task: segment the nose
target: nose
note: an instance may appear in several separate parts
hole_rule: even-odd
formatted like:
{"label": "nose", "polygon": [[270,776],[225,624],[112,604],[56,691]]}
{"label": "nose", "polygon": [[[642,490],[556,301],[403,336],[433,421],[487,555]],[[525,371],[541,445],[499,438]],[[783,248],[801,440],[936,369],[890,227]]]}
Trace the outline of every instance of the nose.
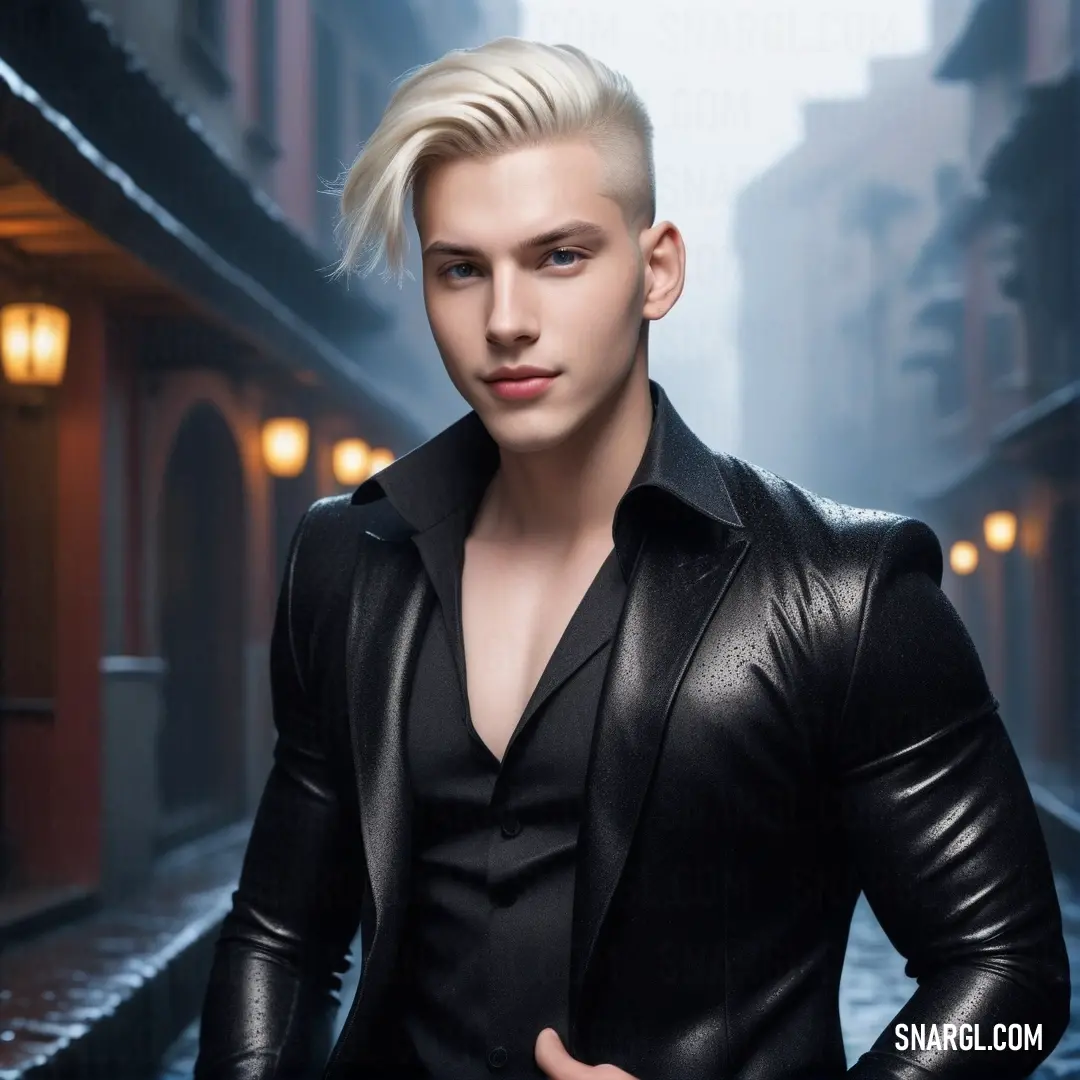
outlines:
{"label": "nose", "polygon": [[538,321],[526,281],[511,268],[497,268],[492,270],[491,308],[488,316],[487,336],[490,343],[505,347],[509,347],[535,340],[539,332]]}

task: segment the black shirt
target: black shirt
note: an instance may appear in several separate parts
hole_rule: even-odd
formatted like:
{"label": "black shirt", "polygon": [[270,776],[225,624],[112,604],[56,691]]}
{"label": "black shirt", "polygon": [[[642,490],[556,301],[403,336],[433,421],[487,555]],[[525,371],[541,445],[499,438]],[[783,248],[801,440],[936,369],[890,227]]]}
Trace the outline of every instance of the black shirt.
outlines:
{"label": "black shirt", "polygon": [[542,1077],[533,1055],[536,1036],[550,1025],[567,1041],[569,956],[577,838],[592,733],[611,646],[627,587],[613,548],[572,617],[517,724],[501,763],[473,728],[467,703],[460,595],[465,540],[486,481],[476,487],[448,517],[413,537],[437,596],[421,644],[407,712],[407,763],[415,802],[410,916],[403,936],[404,1022],[409,1041],[429,1076],[444,1080]]}

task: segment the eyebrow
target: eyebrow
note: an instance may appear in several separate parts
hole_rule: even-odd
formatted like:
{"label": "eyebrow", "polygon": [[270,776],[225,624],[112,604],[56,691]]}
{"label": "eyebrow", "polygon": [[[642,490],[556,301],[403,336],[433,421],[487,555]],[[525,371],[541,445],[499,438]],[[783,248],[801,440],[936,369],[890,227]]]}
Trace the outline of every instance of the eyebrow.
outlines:
{"label": "eyebrow", "polygon": [[[527,239],[516,245],[516,250],[521,254],[536,248],[560,243],[574,238],[601,239],[606,235],[602,227],[594,223],[582,220],[574,220]],[[423,251],[423,257],[434,254],[474,258],[481,257],[483,253],[477,248],[446,241],[433,241]]]}

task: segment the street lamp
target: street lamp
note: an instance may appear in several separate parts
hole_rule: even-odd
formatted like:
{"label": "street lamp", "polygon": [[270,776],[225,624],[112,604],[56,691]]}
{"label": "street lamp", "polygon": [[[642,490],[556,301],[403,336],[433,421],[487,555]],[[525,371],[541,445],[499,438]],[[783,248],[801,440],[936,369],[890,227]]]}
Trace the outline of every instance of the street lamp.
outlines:
{"label": "street lamp", "polygon": [[990,512],[984,519],[984,537],[987,547],[993,551],[1003,553],[1010,551],[1015,543],[1017,535],[1017,519],[1014,513],[1006,510]]}
{"label": "street lamp", "polygon": [[266,421],[263,426],[261,439],[264,461],[269,472],[275,477],[288,478],[299,476],[306,464],[308,454],[309,430],[307,423],[301,419],[293,417],[280,417]]}
{"label": "street lamp", "polygon": [[56,386],[62,382],[66,367],[70,329],[70,316],[65,310],[50,304],[31,302],[7,304],[0,309],[0,353],[4,375],[13,384],[33,386]]}
{"label": "street lamp", "polygon": [[978,550],[974,543],[964,540],[954,542],[950,548],[949,561],[952,571],[961,576],[970,574],[978,567],[979,555]]}
{"label": "street lamp", "polygon": [[336,481],[343,486],[354,486],[363,482],[368,476],[370,472],[372,453],[367,443],[358,438],[338,440],[333,447],[333,470]]}

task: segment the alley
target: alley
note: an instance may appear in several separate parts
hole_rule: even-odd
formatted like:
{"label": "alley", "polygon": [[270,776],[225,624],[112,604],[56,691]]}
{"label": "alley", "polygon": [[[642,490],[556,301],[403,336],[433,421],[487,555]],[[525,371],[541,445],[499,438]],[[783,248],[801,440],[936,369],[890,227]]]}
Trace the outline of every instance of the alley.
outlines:
{"label": "alley", "polygon": [[[903,959],[895,951],[863,898],[859,900],[852,926],[844,972],[841,981],[840,1007],[849,1065],[865,1052],[914,990],[916,984],[903,974]],[[1060,878],[1058,886],[1064,914],[1069,952],[1073,967],[1073,1019],[1069,1030],[1053,1054],[1034,1075],[1032,1080],[1080,1080],[1080,990],[1080,893]],[[194,1023],[172,1047],[156,1080],[191,1080],[197,1044],[198,1025]],[[343,999],[349,1001],[355,987],[355,970]]]}
{"label": "alley", "polygon": [[[272,823],[274,852],[249,861],[249,882],[308,882],[286,857],[298,831],[310,864],[379,876],[374,857],[407,870],[414,847],[447,854],[446,880],[522,883],[543,907],[583,791],[603,809],[588,873],[628,864],[617,961],[595,986],[645,989],[628,1025],[667,1000],[664,979],[715,979],[703,1001],[741,996],[706,943],[718,920],[681,921],[735,897],[729,931],[750,956],[781,955],[779,979],[751,987],[763,1037],[815,1060],[788,1009],[791,896],[846,840],[830,832],[856,773],[900,794],[932,834],[949,827],[987,864],[1017,883],[1037,838],[1009,839],[1023,795],[1000,781],[1017,761],[1029,783],[1060,894],[1074,987],[1069,1030],[1029,1080],[1080,1079],[1080,193],[1080,0],[673,0],[418,0],[0,0],[0,1080],[194,1080],[200,1005],[257,814]],[[618,550],[613,608],[589,587],[562,638],[605,630],[572,665],[557,647],[529,705],[530,730],[499,780],[489,752],[472,762],[452,724],[476,689],[441,666],[475,624],[520,602],[548,616],[601,530]],[[865,900],[858,902],[845,957],[832,950],[828,977],[795,982],[836,1047],[838,1011],[849,1066],[869,1051],[917,988]],[[524,905],[511,906],[484,941],[491,976],[534,972]],[[934,764],[992,690],[1013,749]],[[436,548],[464,574],[462,535],[499,558],[468,558],[482,604],[445,605]],[[900,896],[911,861],[892,818],[859,815]],[[977,879],[952,874],[947,910],[992,917],[979,940],[1002,941]],[[508,1006],[497,1030],[528,1032],[543,1011],[521,981],[491,998]],[[696,1007],[672,995],[669,1053],[694,1053]],[[339,815],[352,831],[342,858],[320,855],[319,821]],[[493,687],[512,670],[514,634],[488,624],[500,648]],[[457,999],[443,1027],[468,1031],[471,1002]],[[619,185],[592,183],[602,164],[617,149]],[[361,977],[353,970],[342,987],[338,1035]],[[484,893],[450,888],[460,919]],[[544,583],[531,576],[558,547],[567,555]],[[984,1080],[988,1055],[971,1049],[966,1070]],[[657,980],[628,982],[648,960]]]}

